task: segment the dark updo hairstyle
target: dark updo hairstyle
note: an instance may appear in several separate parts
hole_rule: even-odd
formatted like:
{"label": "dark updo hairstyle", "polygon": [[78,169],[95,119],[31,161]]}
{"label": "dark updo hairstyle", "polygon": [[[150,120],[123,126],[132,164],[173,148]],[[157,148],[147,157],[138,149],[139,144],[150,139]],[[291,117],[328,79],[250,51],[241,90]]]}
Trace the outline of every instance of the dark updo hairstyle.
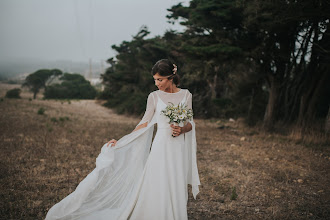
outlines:
{"label": "dark updo hairstyle", "polygon": [[169,80],[173,79],[173,82],[177,87],[180,83],[180,79],[177,73],[177,71],[174,71],[175,67],[173,63],[170,60],[166,59],[162,59],[158,61],[157,61],[155,65],[153,67],[151,72],[153,76],[154,75],[158,73],[160,76],[164,76],[165,78],[167,75]]}

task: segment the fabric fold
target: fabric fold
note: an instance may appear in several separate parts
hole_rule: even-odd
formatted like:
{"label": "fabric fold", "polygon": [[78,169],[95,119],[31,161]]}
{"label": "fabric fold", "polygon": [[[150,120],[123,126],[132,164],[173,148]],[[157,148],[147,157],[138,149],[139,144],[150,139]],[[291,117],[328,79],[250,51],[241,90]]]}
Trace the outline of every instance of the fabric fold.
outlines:
{"label": "fabric fold", "polygon": [[187,174],[187,183],[191,185],[192,187],[192,193],[195,200],[197,198],[196,197],[199,192],[199,187],[200,183],[198,171],[196,154],[197,152],[197,146],[196,137],[195,124],[193,120],[190,122],[192,126],[192,130],[189,132],[185,134],[185,141],[186,149],[188,149],[188,160],[187,169],[188,167]]}
{"label": "fabric fold", "polygon": [[[96,168],[81,181],[74,191],[58,203],[53,206],[47,213],[46,220],[59,219],[77,219],[94,211],[101,208],[112,209],[111,214],[116,218],[124,208],[124,202],[128,197],[129,193],[135,188],[140,176],[143,172],[143,168],[149,153],[154,125],[152,123],[147,127],[131,133],[121,138],[115,147],[111,147],[106,144],[103,145],[100,153],[96,159]],[[124,189],[125,183],[129,185]],[[114,186],[111,183],[119,184]]]}

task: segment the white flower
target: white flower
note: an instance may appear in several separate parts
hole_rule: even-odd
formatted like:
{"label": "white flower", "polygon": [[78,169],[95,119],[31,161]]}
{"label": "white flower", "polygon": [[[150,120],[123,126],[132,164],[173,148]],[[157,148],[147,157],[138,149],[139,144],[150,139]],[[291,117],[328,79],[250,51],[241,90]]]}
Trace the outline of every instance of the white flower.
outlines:
{"label": "white flower", "polygon": [[185,105],[181,104],[177,105],[172,104],[174,103],[169,103],[169,105],[163,110],[161,112],[165,117],[166,115],[166,121],[169,123],[181,123],[181,124],[187,120],[191,119],[193,115],[193,113],[192,109],[190,109]]}
{"label": "white flower", "polygon": [[177,67],[174,63],[173,66],[174,67],[173,70],[173,74],[176,74],[177,70]]}

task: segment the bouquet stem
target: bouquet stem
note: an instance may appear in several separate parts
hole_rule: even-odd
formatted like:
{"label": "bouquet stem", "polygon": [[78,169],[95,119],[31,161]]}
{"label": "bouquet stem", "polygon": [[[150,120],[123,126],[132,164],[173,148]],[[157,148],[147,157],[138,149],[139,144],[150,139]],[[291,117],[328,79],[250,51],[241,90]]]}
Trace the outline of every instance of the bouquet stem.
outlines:
{"label": "bouquet stem", "polygon": [[[171,124],[173,124],[175,126],[179,126],[179,124],[175,122],[171,122]],[[172,133],[172,137],[175,138],[176,136],[175,137]]]}

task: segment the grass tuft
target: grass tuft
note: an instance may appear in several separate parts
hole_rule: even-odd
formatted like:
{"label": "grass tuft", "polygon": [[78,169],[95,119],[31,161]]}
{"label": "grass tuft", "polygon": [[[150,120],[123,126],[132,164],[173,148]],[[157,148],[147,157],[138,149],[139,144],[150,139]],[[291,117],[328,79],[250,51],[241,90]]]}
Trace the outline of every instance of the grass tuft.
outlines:
{"label": "grass tuft", "polygon": [[42,115],[44,115],[46,110],[47,109],[45,109],[42,107],[41,106],[38,110],[37,114]]}
{"label": "grass tuft", "polygon": [[232,200],[236,200],[238,196],[238,194],[236,192],[236,187],[233,187],[231,193],[231,195],[230,199]]}

